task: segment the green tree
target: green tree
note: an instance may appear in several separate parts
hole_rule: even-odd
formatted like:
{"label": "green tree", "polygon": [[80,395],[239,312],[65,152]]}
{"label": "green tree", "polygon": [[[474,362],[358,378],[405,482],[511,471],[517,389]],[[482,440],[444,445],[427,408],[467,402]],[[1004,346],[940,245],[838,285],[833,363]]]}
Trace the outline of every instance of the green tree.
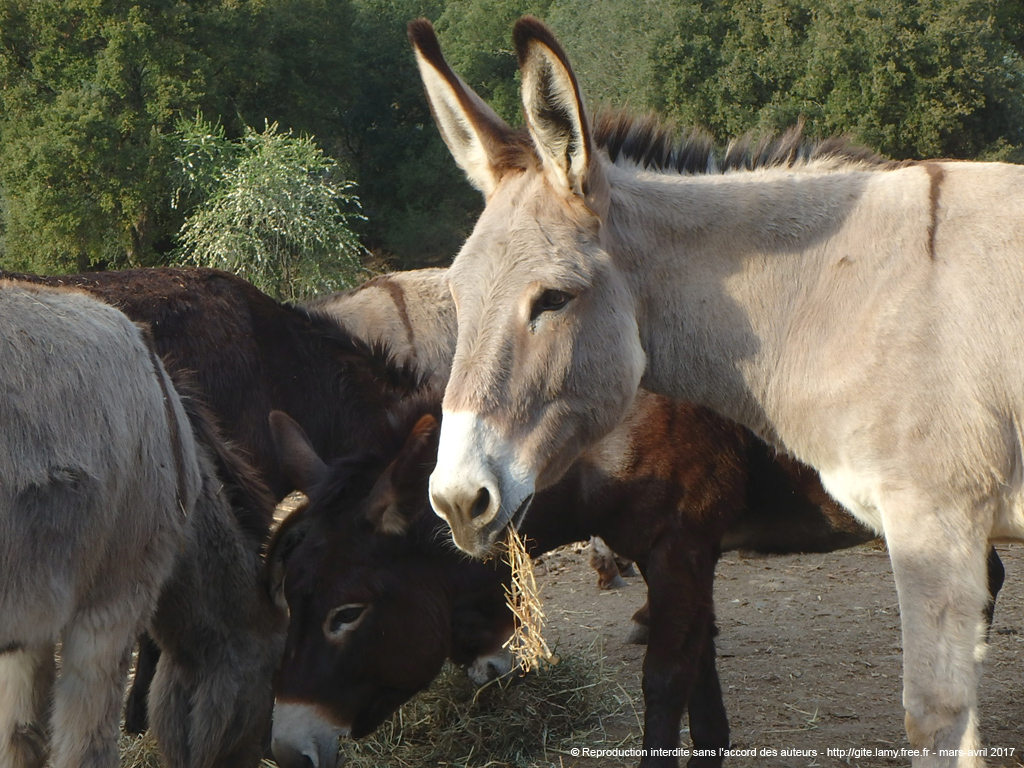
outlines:
{"label": "green tree", "polygon": [[673,32],[667,21],[679,13],[680,3],[676,0],[637,0],[627,3],[610,0],[555,0],[545,16],[570,56],[588,104],[627,107],[640,112],[655,108],[655,79],[652,52],[663,47]]}
{"label": "green tree", "polygon": [[[969,158],[1023,144],[1024,93],[1020,52],[1012,44],[1013,23],[1021,18],[1009,12],[996,14],[1002,4],[993,0],[814,0],[734,0],[713,5],[682,4],[672,19],[676,31],[665,46],[653,52],[656,106],[684,122],[704,124],[720,137],[735,136],[751,129],[778,130],[805,115],[811,134],[850,133],[877,150],[899,158],[942,156]],[[1005,18],[1007,35],[996,25]]]}
{"label": "green tree", "polygon": [[320,292],[351,287],[367,274],[360,261],[365,251],[350,226],[361,217],[353,183],[343,180],[337,162],[326,156],[311,138],[280,132],[274,123],[259,133],[248,128],[239,141],[229,141],[222,128],[198,119],[182,125],[178,138],[182,185],[175,199],[177,204],[195,194],[203,201],[189,213],[182,230],[180,258],[183,262],[228,270],[249,280],[263,291],[293,301]]}
{"label": "green tree", "polygon": [[434,126],[406,34],[407,21],[422,16],[436,20],[444,6],[443,0],[354,0],[352,99],[340,113],[334,132],[341,137],[337,155],[347,161],[360,185],[360,196],[367,219],[362,229],[365,244],[400,268],[448,264],[469,232],[482,205],[480,194],[466,183],[462,173],[455,165]]}
{"label": "green tree", "polygon": [[260,0],[243,4],[232,0],[155,0],[142,4],[125,0],[0,0],[0,249],[6,266],[41,271],[144,265],[162,262],[181,223],[181,213],[169,207],[173,162],[164,139],[182,114],[219,115],[230,136],[241,136],[245,125],[268,119],[309,134],[334,121],[347,98],[351,23],[350,0]]}
{"label": "green tree", "polygon": [[110,14],[99,4],[75,0],[23,2],[4,0],[0,5],[0,182],[3,192],[4,250],[9,261],[25,267],[87,267],[103,262],[141,264],[159,231],[161,214],[152,203],[167,195],[162,173],[170,158],[152,141],[153,131],[170,117],[175,102],[193,102],[200,84],[191,69],[191,51],[180,44],[182,20],[169,2],[127,7]]}
{"label": "green tree", "polygon": [[512,42],[512,26],[521,15],[530,14],[545,18],[553,0],[447,0],[436,25],[439,38],[447,59],[453,67],[491,106],[504,119],[513,125],[522,123],[517,57]]}

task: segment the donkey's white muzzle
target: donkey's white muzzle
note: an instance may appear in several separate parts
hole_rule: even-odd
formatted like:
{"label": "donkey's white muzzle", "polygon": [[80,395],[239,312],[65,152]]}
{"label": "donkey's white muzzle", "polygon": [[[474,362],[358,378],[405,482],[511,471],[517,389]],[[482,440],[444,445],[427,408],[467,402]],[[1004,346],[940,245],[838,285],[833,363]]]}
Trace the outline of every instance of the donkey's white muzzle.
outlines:
{"label": "donkey's white muzzle", "polygon": [[272,749],[276,762],[283,768],[338,768],[345,762],[345,757],[339,753],[339,739],[348,736],[350,729],[338,726],[325,720],[316,707],[308,704],[276,702],[274,710]]}
{"label": "donkey's white muzzle", "polygon": [[456,546],[474,557],[487,557],[496,539],[510,522],[520,523],[535,489],[535,476],[518,462],[514,447],[474,413],[457,412],[444,414],[442,418],[437,465],[430,479],[430,499],[435,512],[450,525]]}

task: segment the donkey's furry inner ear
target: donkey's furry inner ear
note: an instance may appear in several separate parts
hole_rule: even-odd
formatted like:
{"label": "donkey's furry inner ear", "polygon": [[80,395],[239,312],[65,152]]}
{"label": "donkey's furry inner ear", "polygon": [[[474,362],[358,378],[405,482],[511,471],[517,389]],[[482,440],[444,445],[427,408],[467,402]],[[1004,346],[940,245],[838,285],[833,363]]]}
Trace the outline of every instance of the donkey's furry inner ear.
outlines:
{"label": "donkey's furry inner ear", "polygon": [[536,18],[527,15],[518,21],[513,32],[522,76],[522,100],[528,129],[546,171],[556,186],[583,199],[596,212],[602,212],[606,184],[602,170],[594,153],[590,130],[577,81],[566,55],[552,32]]}
{"label": "donkey's furry inner ear", "polygon": [[458,77],[444,59],[432,25],[427,19],[419,19],[409,23],[408,31],[431,110],[443,138],[460,167],[464,170],[472,184],[487,196],[495,190],[501,175],[500,162],[503,146],[509,143],[514,132],[483,100]]}
{"label": "donkey's furry inner ear", "polygon": [[427,491],[429,476],[436,462],[439,422],[429,414],[421,417],[413,428],[400,453],[384,472],[371,493],[367,516],[378,532],[385,535],[402,535],[416,516],[427,504]]}
{"label": "donkey's furry inner ear", "polygon": [[275,410],[270,413],[269,419],[272,438],[280,466],[288,478],[297,489],[308,495],[311,488],[318,484],[328,473],[328,469],[315,450],[309,438],[301,426],[284,412]]}

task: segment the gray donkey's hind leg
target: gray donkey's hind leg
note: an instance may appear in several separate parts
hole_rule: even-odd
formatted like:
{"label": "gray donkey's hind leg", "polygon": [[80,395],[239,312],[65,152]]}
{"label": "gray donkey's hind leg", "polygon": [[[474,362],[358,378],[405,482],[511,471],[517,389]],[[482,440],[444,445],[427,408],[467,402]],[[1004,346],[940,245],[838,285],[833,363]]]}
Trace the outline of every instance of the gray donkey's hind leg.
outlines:
{"label": "gray donkey's hind leg", "polygon": [[0,765],[4,768],[42,768],[46,759],[46,747],[47,717],[54,676],[54,654],[52,645],[43,645],[30,648],[16,647],[0,653]]}
{"label": "gray donkey's hind leg", "polygon": [[118,746],[119,722],[131,652],[138,629],[138,622],[121,614],[119,622],[112,616],[104,622],[98,609],[78,618],[64,634],[62,650],[61,671],[54,690],[53,727],[53,768],[116,768],[119,764]]}

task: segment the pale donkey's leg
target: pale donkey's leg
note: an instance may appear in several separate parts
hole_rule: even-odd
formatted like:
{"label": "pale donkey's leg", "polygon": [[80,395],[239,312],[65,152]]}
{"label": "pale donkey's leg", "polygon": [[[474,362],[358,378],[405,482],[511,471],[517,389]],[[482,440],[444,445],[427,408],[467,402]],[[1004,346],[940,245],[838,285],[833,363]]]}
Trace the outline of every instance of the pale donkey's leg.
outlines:
{"label": "pale donkey's leg", "polygon": [[78,616],[64,633],[60,672],[54,691],[52,754],[54,768],[115,768],[120,764],[117,746],[120,718],[131,652],[140,626],[131,614],[107,608],[114,615],[104,616],[105,610],[99,609]]}
{"label": "pale donkey's leg", "polygon": [[48,644],[28,648],[16,647],[0,653],[0,768],[42,768],[46,759],[49,702],[54,678],[54,647]]}
{"label": "pale donkey's leg", "polygon": [[914,768],[981,768],[984,758],[969,753],[980,748],[977,718],[977,690],[985,648],[985,612],[988,601],[986,561],[989,547],[987,537],[992,518],[992,501],[979,502],[968,509],[951,509],[949,498],[940,501],[918,488],[884,495],[882,518],[898,593],[901,614],[904,660],[904,700],[906,728],[911,747],[924,753],[913,761]]}

